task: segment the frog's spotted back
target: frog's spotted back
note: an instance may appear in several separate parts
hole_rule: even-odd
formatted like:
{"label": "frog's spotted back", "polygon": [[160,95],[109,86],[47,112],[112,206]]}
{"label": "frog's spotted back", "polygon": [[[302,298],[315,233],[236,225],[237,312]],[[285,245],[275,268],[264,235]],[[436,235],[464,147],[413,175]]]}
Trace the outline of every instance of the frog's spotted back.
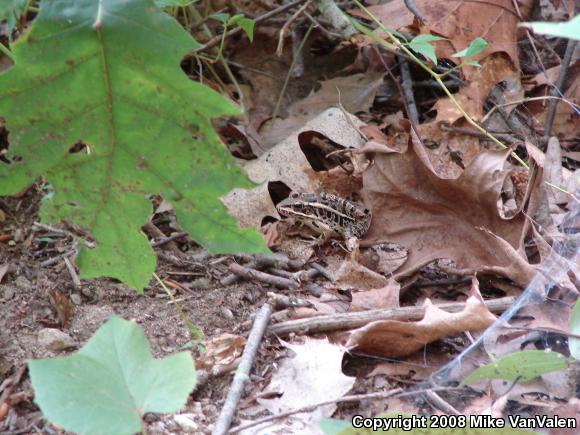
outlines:
{"label": "frog's spotted back", "polygon": [[292,192],[289,197],[277,204],[277,209],[282,217],[292,217],[298,222],[304,223],[320,232],[329,232],[334,233],[346,239],[353,237],[361,238],[368,229],[371,221],[371,212],[363,206],[330,193],[323,192],[319,195],[311,193]]}

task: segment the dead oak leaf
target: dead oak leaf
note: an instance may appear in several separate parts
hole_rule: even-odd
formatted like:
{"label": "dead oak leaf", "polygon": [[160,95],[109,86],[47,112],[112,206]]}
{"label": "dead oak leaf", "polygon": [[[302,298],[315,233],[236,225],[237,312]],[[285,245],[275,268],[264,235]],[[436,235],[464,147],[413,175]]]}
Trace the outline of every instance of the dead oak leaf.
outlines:
{"label": "dead oak leaf", "polygon": [[385,357],[399,357],[411,354],[420,349],[425,345],[446,336],[454,335],[466,331],[475,331],[484,329],[494,323],[496,318],[487,308],[479,292],[477,279],[474,277],[472,286],[471,295],[466,301],[463,311],[456,313],[451,313],[441,310],[428,299],[425,302],[425,314],[423,319],[417,322],[409,322],[390,320],[373,322],[352,332],[345,347],[367,354]]}
{"label": "dead oak leaf", "polygon": [[[524,96],[524,91],[520,82],[519,73],[510,60],[498,53],[483,60],[479,69],[471,76],[467,85],[462,87],[458,93],[454,95],[454,98],[464,111],[476,120],[481,120],[483,116],[484,102],[496,84],[502,82],[502,104],[507,104],[522,100]],[[437,112],[436,122],[445,122],[450,124],[463,117],[462,113],[454,102],[448,98],[442,98],[435,104],[434,108]],[[504,108],[508,113],[516,106],[508,105]]]}
{"label": "dead oak leaf", "polygon": [[407,274],[437,259],[449,259],[454,261],[458,268],[467,271],[487,271],[501,274],[524,286],[533,278],[535,271],[518,252],[525,221],[521,213],[510,219],[503,219],[498,212],[497,205],[503,183],[509,173],[505,167],[509,151],[485,151],[474,158],[460,176],[454,179],[444,179],[437,175],[419,139],[412,130],[409,149],[403,153],[386,152],[376,154],[372,165],[364,172],[362,193],[366,204],[372,211],[373,220],[365,241],[366,245],[387,242],[400,244],[409,249],[409,258],[396,274]]}
{"label": "dead oak leaf", "polygon": [[[448,57],[455,52],[466,48],[475,38],[480,37],[486,40],[490,44],[487,49],[470,59],[478,61],[496,52],[506,52],[519,71],[519,63],[517,49],[517,24],[520,20],[518,11],[514,7],[512,3],[501,0],[491,0],[484,2],[475,1],[451,0],[440,2],[435,2],[431,0],[416,0],[415,4],[427,20],[426,25],[421,27],[421,33],[438,35],[449,39],[449,41],[439,41],[435,42],[436,53],[439,58]],[[394,0],[385,4],[373,6],[368,8],[386,27],[396,30],[406,27],[416,27],[415,18],[405,5],[404,0]],[[525,21],[531,10],[533,4],[530,0],[519,1],[519,11]],[[357,11],[352,11],[353,15],[367,18],[363,12]],[[466,67],[465,72],[471,74],[477,70],[473,67]]]}

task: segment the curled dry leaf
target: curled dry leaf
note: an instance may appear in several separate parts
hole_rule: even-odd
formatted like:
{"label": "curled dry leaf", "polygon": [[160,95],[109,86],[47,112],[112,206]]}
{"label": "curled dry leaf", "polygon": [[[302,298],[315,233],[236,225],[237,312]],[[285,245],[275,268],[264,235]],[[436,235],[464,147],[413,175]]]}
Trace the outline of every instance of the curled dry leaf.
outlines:
{"label": "curled dry leaf", "polygon": [[372,72],[370,73],[361,73],[343,77],[337,77],[320,83],[320,89],[312,92],[309,96],[291,105],[288,109],[288,116],[284,119],[277,119],[267,124],[264,128],[259,130],[262,137],[262,146],[267,149],[284,139],[330,107],[337,107],[341,105],[348,113],[355,113],[368,110],[372,105],[378,89],[382,82],[384,72]]}
{"label": "curled dry leaf", "polygon": [[373,322],[352,332],[345,347],[367,354],[385,357],[399,357],[411,354],[424,346],[445,336],[454,335],[466,331],[475,331],[485,329],[497,319],[487,308],[479,292],[478,280],[474,277],[469,298],[466,301],[464,310],[457,313],[449,313],[438,308],[427,299],[425,303],[426,311],[423,319],[417,322],[406,322],[390,320]]}
{"label": "curled dry leaf", "polygon": [[[256,183],[274,182],[278,181],[283,183],[293,190],[305,192],[320,192],[321,180],[326,172],[315,172],[299,146],[298,135],[303,132],[314,131],[347,148],[359,148],[364,142],[355,127],[363,124],[356,117],[349,115],[337,108],[331,108],[322,113],[257,159],[247,162],[243,167],[249,178]],[[242,227],[254,227],[259,228],[265,215],[280,218],[272,203],[266,183],[253,189],[235,189],[221,198],[224,204]],[[348,176],[343,172],[345,180]]]}
{"label": "curled dry leaf", "polygon": [[398,271],[398,275],[407,274],[436,259],[451,259],[461,271],[492,271],[503,275],[524,286],[533,278],[535,271],[518,252],[525,221],[521,213],[510,219],[503,219],[498,212],[497,203],[504,180],[509,174],[505,167],[509,151],[487,151],[477,155],[457,179],[441,179],[435,172],[420,141],[412,131],[409,149],[404,153],[382,153],[375,156],[374,163],[363,175],[363,196],[373,215],[373,220],[365,241],[366,245],[382,242],[398,243],[408,248],[410,252],[408,260]]}
{"label": "curled dry leaf", "polygon": [[400,284],[391,278],[385,287],[364,291],[353,292],[352,297],[352,301],[349,310],[350,312],[376,309],[397,308],[399,307],[399,300]]}
{"label": "curled dry leaf", "polygon": [[348,255],[334,274],[334,282],[337,287],[344,290],[347,289],[372,290],[373,289],[384,288],[388,286],[388,280],[382,275],[369,269],[350,258]]}
{"label": "curled dry leaf", "polygon": [[196,360],[196,368],[210,370],[217,365],[228,365],[233,363],[242,353],[247,340],[244,337],[226,333],[213,338],[206,343],[206,350],[200,358]]}

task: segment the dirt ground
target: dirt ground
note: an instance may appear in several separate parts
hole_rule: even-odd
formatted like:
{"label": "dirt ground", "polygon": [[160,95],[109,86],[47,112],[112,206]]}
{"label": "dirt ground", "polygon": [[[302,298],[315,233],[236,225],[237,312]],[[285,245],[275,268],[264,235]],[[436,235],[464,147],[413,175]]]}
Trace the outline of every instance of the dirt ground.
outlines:
{"label": "dirt ground", "polygon": [[[76,289],[62,257],[48,266],[42,263],[67,252],[73,247],[72,236],[33,229],[33,222],[38,221],[37,211],[42,195],[35,185],[19,198],[1,198],[0,204],[3,220],[0,224],[0,234],[16,234],[17,240],[0,242],[0,265],[9,265],[0,285],[0,383],[13,374],[29,359],[33,359],[66,355],[81,347],[112,314],[132,320],[145,331],[155,357],[166,356],[191,346],[190,335],[173,304],[159,286],[149,285],[141,295],[114,280],[106,279],[83,280],[80,288]],[[222,258],[209,257],[204,251],[194,247],[184,257],[186,264],[180,267],[160,259],[157,273],[174,278],[188,291],[177,291],[175,295],[181,307],[195,325],[210,339],[225,332],[243,333],[241,326],[263,302],[266,290],[251,283],[222,287],[216,278],[227,273]],[[19,393],[19,402],[10,408],[6,417],[0,424],[0,433],[41,433],[46,425],[33,401],[33,394],[29,379],[25,377],[12,393]],[[198,388],[182,411],[193,414],[201,432],[208,432],[219,411],[219,405],[227,393],[230,377],[212,378],[207,384]],[[55,352],[47,348],[39,338],[47,328],[57,328],[69,335],[75,347]],[[151,417],[151,432],[180,431],[178,427],[166,425],[162,418]],[[63,295],[67,309],[59,308],[59,302],[49,296],[56,291]],[[59,321],[59,314],[68,309],[70,318],[63,327]]]}

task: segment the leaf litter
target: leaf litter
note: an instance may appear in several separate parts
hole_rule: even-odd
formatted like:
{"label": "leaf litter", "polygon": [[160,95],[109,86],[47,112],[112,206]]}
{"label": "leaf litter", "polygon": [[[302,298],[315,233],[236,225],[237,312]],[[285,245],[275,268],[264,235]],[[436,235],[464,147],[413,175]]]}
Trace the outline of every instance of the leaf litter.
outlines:
{"label": "leaf litter", "polygon": [[[564,212],[576,199],[542,185],[543,181],[577,193],[578,181],[577,147],[577,107],[562,102],[558,105],[550,141],[540,142],[549,100],[528,100],[548,95],[561,67],[549,67],[547,78],[539,64],[527,65],[517,44],[527,40],[515,25],[530,16],[530,4],[470,3],[417,0],[417,6],[428,20],[421,26],[400,0],[370,7],[388,28],[426,35],[431,33],[448,39],[434,42],[436,57],[453,59],[452,54],[467,47],[476,36],[485,38],[490,47],[475,56],[482,68],[464,65],[457,72],[455,96],[465,111],[489,130],[512,134],[506,140],[509,150],[501,150],[473,130],[447,96],[427,86],[414,87],[421,121],[413,127],[406,120],[404,99],[386,71],[399,75],[392,53],[379,53],[368,41],[340,42],[318,28],[305,46],[303,68],[293,72],[287,92],[281,90],[307,19],[298,19],[281,58],[274,57],[278,28],[267,23],[259,25],[253,45],[244,38],[228,40],[225,54],[240,83],[234,83],[222,70],[203,79],[224,94],[243,96],[246,114],[217,121],[234,129],[219,131],[246,176],[257,185],[217,193],[241,227],[263,230],[268,246],[298,262],[305,273],[314,262],[325,267],[326,277],[304,278],[300,270],[274,265],[262,266],[243,256],[233,259],[272,274],[284,272],[299,284],[299,292],[279,290],[297,304],[274,314],[275,322],[316,319],[320,315],[371,315],[424,306],[423,316],[382,320],[369,318],[360,325],[327,330],[314,339],[290,335],[280,348],[278,340],[268,337],[255,369],[261,379],[254,378],[238,414],[240,424],[262,416],[299,408],[311,392],[314,403],[344,397],[351,389],[371,393],[422,381],[469,345],[465,332],[476,338],[497,319],[484,302],[523,290],[551,262],[572,271],[560,279],[552,296],[568,309],[559,310],[542,301],[522,307],[514,326],[554,330],[562,337],[577,288],[577,271],[566,256],[553,253],[551,246],[566,235]],[[0,360],[1,375],[10,373],[12,365],[26,357],[17,346],[32,348],[40,320],[59,316],[46,297],[32,293],[32,282],[68,289],[75,306],[70,326],[60,326],[82,344],[113,311],[144,324],[158,356],[178,350],[189,339],[156,286],[145,286],[145,301],[127,293],[120,285],[100,279],[84,280],[82,290],[73,288],[61,263],[51,263],[43,273],[31,274],[39,262],[69,252],[72,236],[61,240],[50,234],[42,240],[30,229],[0,252],[6,307],[13,312],[4,321],[17,342],[6,346],[8,367]],[[213,257],[195,250],[192,240],[177,238],[178,253],[159,246],[158,273],[175,280],[177,298],[209,338],[202,347],[195,349],[196,366],[209,375],[185,408],[206,433],[228,388],[227,373],[238,364],[251,311],[273,294],[273,288],[263,283],[240,280],[226,287],[216,284],[229,273],[226,265],[233,257]],[[281,220],[274,205],[292,190],[311,192],[329,191],[369,206],[374,216],[369,231],[351,253],[340,242],[311,247],[308,233]],[[573,397],[560,371],[507,390],[506,384],[495,380],[451,403],[463,411],[501,416],[531,406],[540,411],[560,412],[558,401]],[[556,347],[549,339],[532,341],[526,330],[508,329],[495,337],[484,336],[484,352],[501,354],[522,349]],[[333,416],[347,420],[363,406],[330,405],[278,420],[278,431],[308,428],[314,434],[316,418]],[[38,207],[40,191],[0,203],[5,216],[0,234],[15,234],[19,216]],[[420,402],[394,397],[368,403],[373,415],[388,411],[442,412]],[[577,61],[572,61],[562,93],[569,102],[578,101]],[[182,230],[166,206],[153,219],[168,236]],[[561,46],[534,36],[542,57],[563,56]],[[176,420],[158,417],[148,423],[153,428],[183,431]],[[529,174],[509,156],[513,149],[538,165]],[[16,328],[17,311],[35,320],[33,331]],[[436,305],[459,300],[463,308],[450,314]],[[513,118],[525,116],[530,129],[514,128]],[[488,362],[483,352],[473,354],[473,367]],[[415,82],[428,80],[419,69],[411,66]],[[233,136],[245,140],[245,152],[236,151]],[[273,2],[260,2],[258,14],[276,7]],[[547,395],[545,403],[529,399],[531,393]],[[281,97],[282,109],[272,120],[274,106]],[[53,355],[44,349],[33,351],[35,357]],[[350,10],[352,15],[365,19],[363,12]],[[229,176],[225,168],[218,177]]]}

